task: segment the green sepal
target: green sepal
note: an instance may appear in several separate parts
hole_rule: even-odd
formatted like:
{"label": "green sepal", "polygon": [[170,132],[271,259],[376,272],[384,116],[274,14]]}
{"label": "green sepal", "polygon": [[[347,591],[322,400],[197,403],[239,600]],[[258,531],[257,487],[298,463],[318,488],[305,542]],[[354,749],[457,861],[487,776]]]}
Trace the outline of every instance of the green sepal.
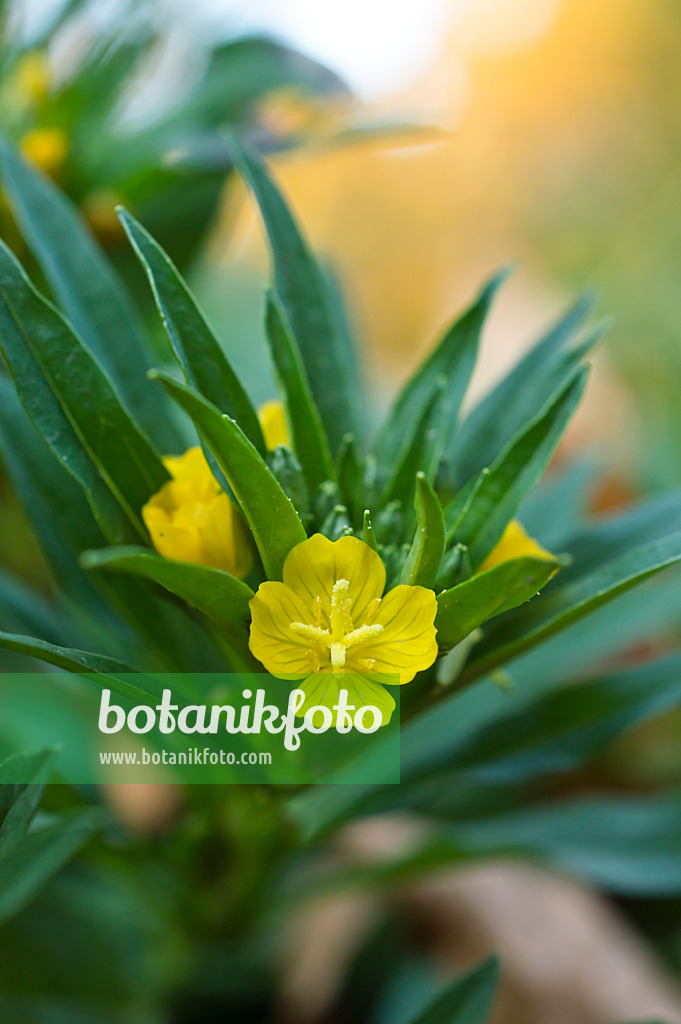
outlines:
{"label": "green sepal", "polygon": [[401,584],[417,585],[430,589],[434,587],[438,572],[445,548],[445,526],[443,512],[438,498],[424,473],[418,473],[416,480],[415,508],[417,516],[417,524],[414,539],[399,580]]}

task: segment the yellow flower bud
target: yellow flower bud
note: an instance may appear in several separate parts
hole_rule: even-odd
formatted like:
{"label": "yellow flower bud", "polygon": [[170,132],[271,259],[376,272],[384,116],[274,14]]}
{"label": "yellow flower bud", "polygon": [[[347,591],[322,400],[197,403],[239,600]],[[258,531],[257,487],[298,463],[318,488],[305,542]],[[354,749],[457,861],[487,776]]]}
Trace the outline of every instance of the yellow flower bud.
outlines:
{"label": "yellow flower bud", "polygon": [[290,437],[284,409],[282,403],[276,399],[267,402],[260,406],[258,413],[267,449],[273,450],[277,445],[290,445]]}
{"label": "yellow flower bud", "polygon": [[164,463],[172,477],[147,503],[142,510],[142,515],[156,550],[166,558],[200,564],[222,570],[240,578],[246,577],[252,563],[250,543],[236,507],[214,477],[201,448],[195,447],[180,456],[164,458]]}
{"label": "yellow flower bud", "polygon": [[21,149],[24,155],[51,177],[57,176],[64,162],[68,148],[68,140],[65,132],[57,128],[40,128],[28,132],[21,140]]}
{"label": "yellow flower bud", "polygon": [[544,548],[533,538],[528,535],[521,523],[517,520],[511,520],[500,540],[487,557],[480,567],[480,571],[488,570],[502,563],[515,558],[526,557],[532,557],[552,560],[554,556]]}

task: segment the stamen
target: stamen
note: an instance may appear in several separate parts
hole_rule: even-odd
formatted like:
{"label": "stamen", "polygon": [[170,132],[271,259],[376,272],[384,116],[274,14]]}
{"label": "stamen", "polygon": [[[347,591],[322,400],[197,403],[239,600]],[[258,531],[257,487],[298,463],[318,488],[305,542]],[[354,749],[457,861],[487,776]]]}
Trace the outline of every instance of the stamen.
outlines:
{"label": "stamen", "polygon": [[365,616],[365,623],[368,624],[372,622],[376,615],[379,609],[382,599],[379,597],[375,597],[371,602],[368,607],[367,612]]}
{"label": "stamen", "polygon": [[372,625],[364,625],[345,635],[344,642],[346,647],[353,646],[363,641],[374,637],[381,633],[384,625],[378,624]]}
{"label": "stamen", "polygon": [[295,634],[310,641],[320,643],[327,643],[330,638],[329,631],[321,628],[317,626],[313,626],[298,622],[291,622],[288,628]]}

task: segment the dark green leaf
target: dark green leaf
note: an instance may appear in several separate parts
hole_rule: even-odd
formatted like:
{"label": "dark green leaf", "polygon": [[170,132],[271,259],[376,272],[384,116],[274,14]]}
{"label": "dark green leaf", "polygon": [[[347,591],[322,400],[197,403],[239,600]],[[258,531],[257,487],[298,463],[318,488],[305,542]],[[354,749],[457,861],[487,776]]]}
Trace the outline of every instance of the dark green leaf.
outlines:
{"label": "dark green leaf", "polygon": [[303,470],[309,490],[313,491],[326,480],[334,479],[335,475],[325,432],[309,386],[296,341],[277,301],[270,295],[267,300],[266,321],[266,331],[276,371],[285,400],[288,421],[292,436],[292,445]]}
{"label": "dark green leaf", "polygon": [[572,307],[553,329],[548,332],[492,391],[474,408],[461,425],[449,453],[453,478],[459,485],[496,460],[502,450],[531,422],[539,418],[573,378],[578,367],[595,343],[604,334],[604,328],[596,328],[581,344],[569,344],[593,308],[593,299],[586,295]]}
{"label": "dark green leaf", "polygon": [[408,506],[413,502],[417,472],[423,472],[430,483],[434,482],[445,448],[451,413],[447,398],[447,387],[445,379],[441,377],[439,385],[432,393],[430,401],[424,409],[415,431],[407,434],[402,447],[396,459],[386,464],[393,467],[382,497],[383,504],[398,500]]}
{"label": "dark green leaf", "polygon": [[354,353],[348,345],[344,332],[340,330],[327,282],[301,234],[283,198],[272,181],[260,156],[231,141],[237,167],[253,191],[259,206],[268,236],[273,258],[275,287],[300,350],[310,388],[334,453],[337,449],[343,435],[348,432],[356,433],[361,417],[360,391]]}
{"label": "dark green leaf", "polygon": [[122,529],[119,518],[113,512],[110,501],[104,501],[99,473],[132,526],[145,538],[146,534],[139,515],[142,506],[169,478],[157,454],[129,417],[105,374],[73,333],[61,314],[37,293],[10,251],[3,244],[0,248],[0,343],[21,400],[35,424],[62,462],[85,487],[101,524],[109,534],[119,535]]}
{"label": "dark green leaf", "polygon": [[196,390],[221,411],[236,420],[245,434],[262,455],[267,452],[258,417],[244,389],[180,274],[165,252],[135,218],[125,210],[119,210],[119,218],[148,276],[169,340],[188,381]]}
{"label": "dark green leaf", "polygon": [[449,833],[458,845],[479,856],[500,855],[528,856],[541,859],[615,892],[651,896],[681,892],[681,797],[676,794],[638,798],[594,797],[542,805],[452,826]]}
{"label": "dark green leaf", "polygon": [[[414,439],[424,415],[438,392],[449,407],[449,428],[454,425],[474,368],[481,331],[495,293],[508,275],[509,270],[505,269],[492,277],[471,306],[456,320],[430,355],[407,383],[397,398],[376,440],[374,451],[380,464],[391,465],[402,449]],[[448,431],[443,441],[447,451],[451,440]]]}
{"label": "dark green leaf", "polygon": [[510,560],[475,575],[454,587],[438,595],[437,634],[439,646],[449,649],[457,645],[475,629],[494,616],[527,601],[537,593],[545,584],[557,567],[556,561],[531,557],[523,557]]}
{"label": "dark green leaf", "polygon": [[441,505],[437,496],[423,473],[418,473],[415,503],[417,517],[416,533],[401,574],[400,583],[421,586],[433,589],[445,547],[445,524]]}
{"label": "dark green leaf", "polygon": [[293,505],[256,450],[235,422],[190,389],[160,374],[155,375],[192,419],[222,470],[249,523],[268,578],[275,580],[280,579],[284,561],[291,548],[306,539],[306,533]]}
{"label": "dark green leaf", "polygon": [[202,612],[242,648],[247,650],[248,640],[249,602],[254,595],[252,590],[242,581],[224,571],[200,565],[166,559],[144,548],[126,547],[113,547],[105,550],[86,552],[80,560],[85,567],[126,573],[152,580]]}
{"label": "dark green leaf", "polygon": [[464,671],[462,680],[474,678],[511,659],[644,580],[667,567],[681,561],[681,533],[676,533],[625,552],[590,573],[586,568],[582,576],[570,579],[561,585],[560,574],[552,588],[529,606],[505,617],[497,626],[492,628],[475,652],[471,661]]}
{"label": "dark green leaf", "polygon": [[70,812],[50,824],[31,832],[23,841],[0,858],[0,921],[4,921],[23,907],[33,898],[41,886],[65,864],[95,833],[102,825],[103,818],[100,810],[84,809]]}
{"label": "dark green leaf", "polygon": [[77,209],[55,185],[21,159],[10,145],[0,139],[0,164],[5,192],[9,198],[23,235],[38,261],[59,303],[81,339],[110,375],[127,405],[150,436],[169,446],[178,443],[177,435],[170,428],[168,410],[162,398],[145,377],[149,364],[145,338],[135,308],[121,281],[95,241]]}
{"label": "dark green leaf", "polygon": [[455,539],[468,547],[473,567],[478,567],[500,539],[506,527],[516,513],[524,497],[534,488],[547,466],[582,395],[586,379],[586,370],[581,370],[550,408],[502,453],[481,481],[468,508],[455,531]]}
{"label": "dark green leaf", "polygon": [[51,771],[55,751],[43,749],[34,753],[14,755],[0,763],[0,855],[3,855],[23,839],[34,816]]}
{"label": "dark green leaf", "polygon": [[498,984],[499,964],[496,957],[492,957],[462,976],[430,1005],[425,1012],[413,1020],[412,1024],[488,1024],[491,1014]]}

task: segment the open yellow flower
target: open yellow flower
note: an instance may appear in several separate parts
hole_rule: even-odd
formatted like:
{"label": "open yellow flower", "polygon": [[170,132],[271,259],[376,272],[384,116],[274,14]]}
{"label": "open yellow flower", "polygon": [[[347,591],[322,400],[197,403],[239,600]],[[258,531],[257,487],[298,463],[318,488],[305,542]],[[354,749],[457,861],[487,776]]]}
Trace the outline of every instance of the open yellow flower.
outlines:
{"label": "open yellow flower", "polygon": [[485,571],[511,559],[523,557],[533,557],[554,560],[554,556],[529,535],[518,520],[512,520],[507,526],[503,535],[496,545],[481,565],[479,571]]}
{"label": "open yellow flower", "polygon": [[243,579],[251,567],[251,551],[249,542],[236,507],[214,477],[201,448],[195,447],[178,457],[165,458],[164,463],[173,479],[164,485],[147,503],[142,510],[142,515],[156,550],[165,557],[204,565],[223,570]]}
{"label": "open yellow flower", "polygon": [[437,607],[435,593],[420,586],[399,585],[383,596],[387,571],[375,550],[351,535],[333,542],[319,533],[291,549],[283,568],[283,582],[264,582],[250,603],[252,618],[249,649],[271,674],[285,679],[300,678],[308,699],[299,714],[317,703],[333,709],[341,686],[349,690],[349,701],[357,707],[372,703],[380,707],[386,724],[396,703],[374,676],[387,676],[387,683],[404,684],[433,663],[437,655],[436,631],[434,623]]}

